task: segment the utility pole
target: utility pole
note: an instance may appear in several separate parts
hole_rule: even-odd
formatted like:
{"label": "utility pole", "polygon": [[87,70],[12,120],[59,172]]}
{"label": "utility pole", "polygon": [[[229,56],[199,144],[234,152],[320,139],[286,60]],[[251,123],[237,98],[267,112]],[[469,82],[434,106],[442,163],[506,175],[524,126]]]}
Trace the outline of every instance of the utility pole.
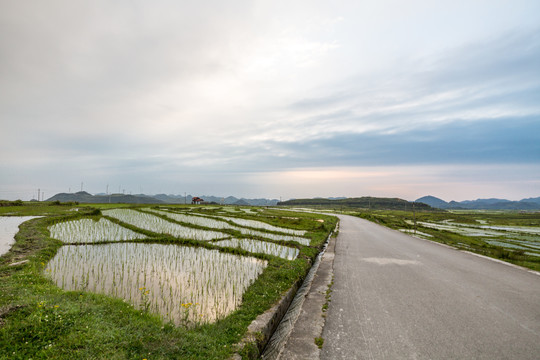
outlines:
{"label": "utility pole", "polygon": [[38,203],[40,200],[40,190],[38,187],[38,192],[37,199]]}
{"label": "utility pole", "polygon": [[413,201],[412,205],[413,209],[413,214],[414,230],[414,234],[416,234],[416,224],[415,209],[415,204]]}
{"label": "utility pole", "polygon": [[185,191],[184,193],[184,203],[186,206],[187,202],[187,196]]}

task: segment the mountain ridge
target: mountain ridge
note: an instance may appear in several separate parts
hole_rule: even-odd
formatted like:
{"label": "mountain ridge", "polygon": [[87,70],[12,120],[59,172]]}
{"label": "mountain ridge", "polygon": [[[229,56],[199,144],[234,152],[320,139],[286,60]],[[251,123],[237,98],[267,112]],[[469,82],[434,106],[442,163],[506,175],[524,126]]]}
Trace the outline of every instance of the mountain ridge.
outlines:
{"label": "mountain ridge", "polygon": [[[190,195],[160,194],[153,195],[139,194],[132,195],[120,194],[104,194],[102,193],[93,195],[84,191],[73,193],[59,193],[47,199],[46,201],[75,202],[84,203],[122,203],[145,204],[190,204],[194,196]],[[280,202],[276,199],[267,199],[261,198],[255,199],[241,198],[237,198],[233,196],[224,197],[210,196],[205,195],[200,196],[207,203],[215,202],[219,204],[249,206],[273,206]]]}
{"label": "mountain ridge", "polygon": [[505,199],[492,198],[460,201],[461,202],[453,201],[447,202],[441,199],[431,195],[428,195],[415,200],[415,202],[420,202],[439,209],[458,209],[481,210],[540,210],[540,197],[523,199],[518,201],[514,201]]}

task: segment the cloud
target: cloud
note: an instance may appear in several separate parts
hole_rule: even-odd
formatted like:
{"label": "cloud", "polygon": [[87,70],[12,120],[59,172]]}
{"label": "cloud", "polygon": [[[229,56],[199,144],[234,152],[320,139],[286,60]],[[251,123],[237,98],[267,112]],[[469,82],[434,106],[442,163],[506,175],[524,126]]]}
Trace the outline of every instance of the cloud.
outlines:
{"label": "cloud", "polygon": [[[59,182],[78,183],[82,177],[122,182],[131,177],[149,188],[153,178],[173,185],[179,178],[201,183],[210,176],[246,187],[245,174],[298,170],[302,168],[452,164],[535,163],[538,150],[538,121],[540,114],[540,33],[533,15],[538,3],[524,0],[512,5],[479,3],[465,5],[454,2],[444,3],[440,12],[429,1],[413,1],[405,11],[409,16],[387,10],[401,6],[393,0],[374,3],[309,1],[296,3],[236,1],[230,2],[121,1],[111,2],[52,1],[46,2],[2,2],[0,6],[0,118],[1,184],[34,183],[36,178]],[[482,27],[474,22],[482,15]]]}

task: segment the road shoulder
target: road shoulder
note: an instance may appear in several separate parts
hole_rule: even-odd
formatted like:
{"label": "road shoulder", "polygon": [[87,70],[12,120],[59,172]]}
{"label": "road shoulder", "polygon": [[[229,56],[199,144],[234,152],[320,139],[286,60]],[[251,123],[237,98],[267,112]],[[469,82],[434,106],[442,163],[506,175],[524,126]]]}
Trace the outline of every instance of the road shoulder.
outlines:
{"label": "road shoulder", "polygon": [[321,339],[324,326],[326,313],[323,311],[323,307],[327,301],[327,291],[332,282],[333,276],[333,266],[335,253],[336,237],[332,237],[313,280],[311,288],[303,304],[302,309],[293,329],[280,355],[279,359],[319,359],[321,351],[315,341],[316,338]]}

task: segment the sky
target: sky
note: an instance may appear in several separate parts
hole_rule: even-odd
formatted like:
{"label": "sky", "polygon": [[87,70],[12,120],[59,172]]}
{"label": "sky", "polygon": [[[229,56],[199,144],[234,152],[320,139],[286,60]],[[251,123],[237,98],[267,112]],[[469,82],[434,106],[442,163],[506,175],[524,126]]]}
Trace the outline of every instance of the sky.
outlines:
{"label": "sky", "polygon": [[536,0],[346,1],[297,0],[166,1],[0,0],[0,199],[37,199],[38,188],[45,199],[60,192],[185,194],[286,199],[290,198],[382,196],[413,200],[426,195],[457,201],[492,197],[514,200],[540,196],[540,2]]}

